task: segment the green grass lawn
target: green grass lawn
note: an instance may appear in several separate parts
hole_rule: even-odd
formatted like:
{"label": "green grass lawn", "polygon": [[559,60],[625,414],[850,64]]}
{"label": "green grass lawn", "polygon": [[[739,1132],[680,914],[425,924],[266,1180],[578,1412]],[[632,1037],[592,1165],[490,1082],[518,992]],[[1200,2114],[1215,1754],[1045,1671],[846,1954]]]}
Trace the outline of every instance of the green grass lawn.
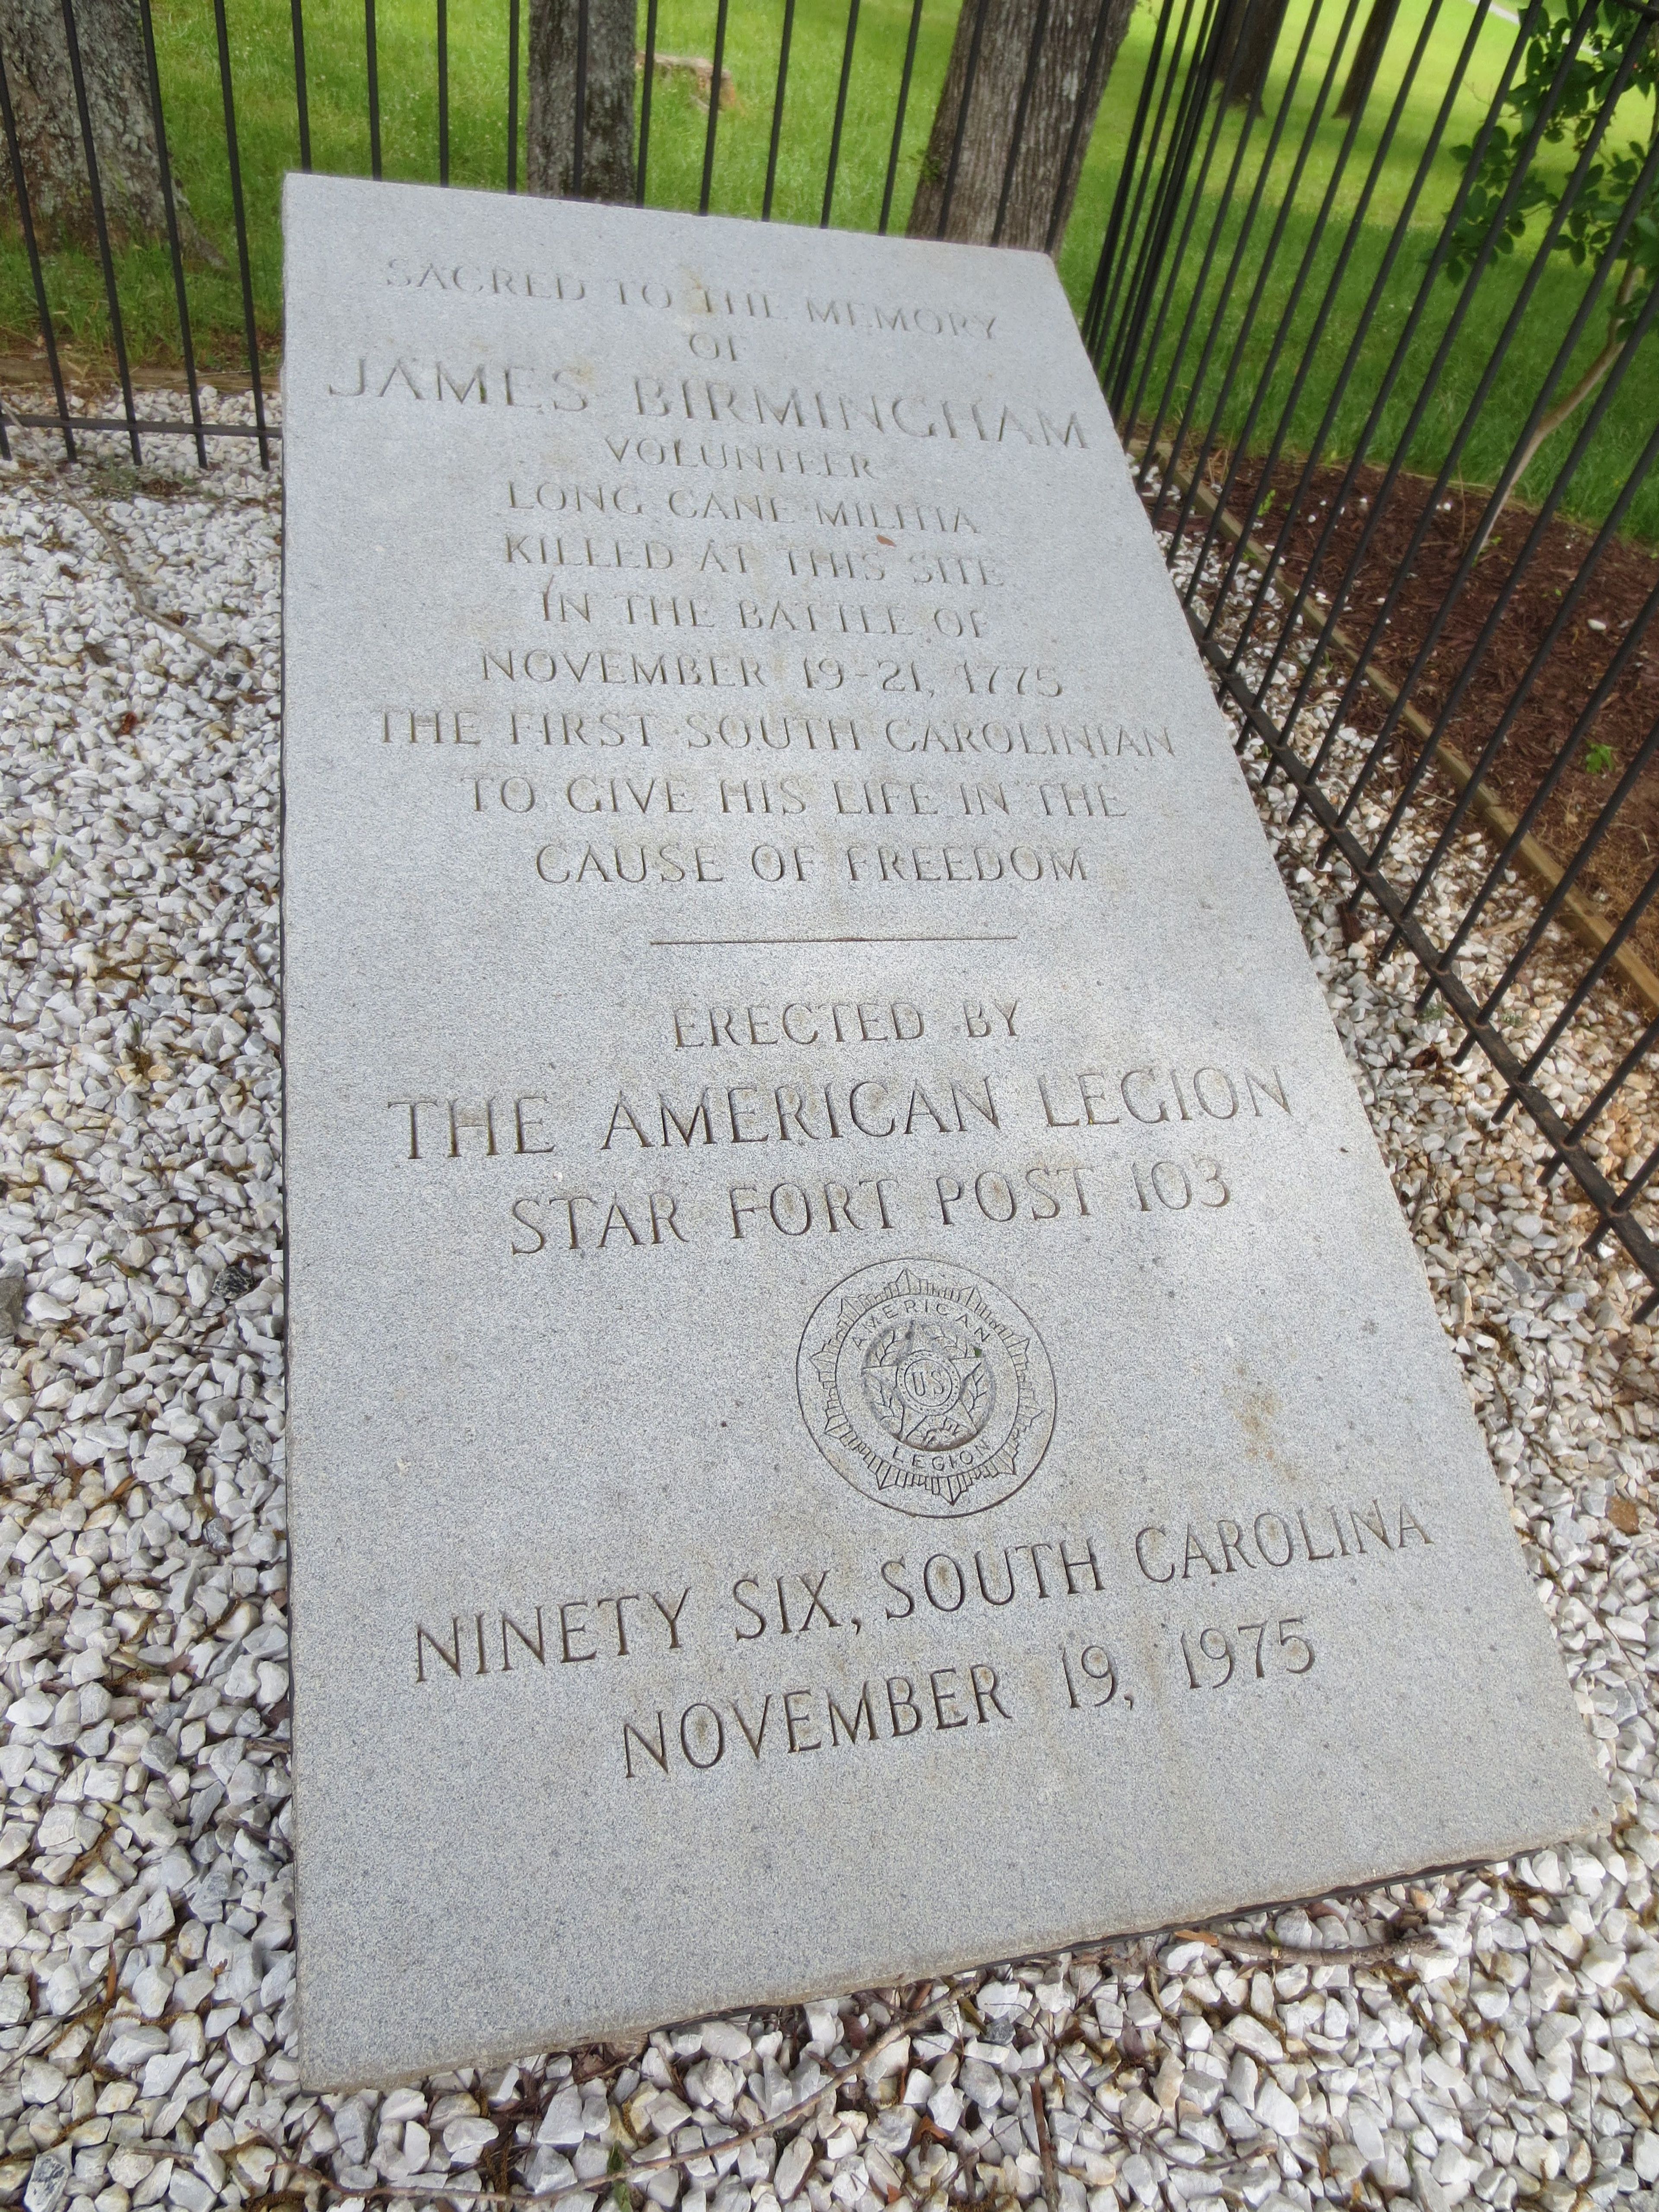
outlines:
{"label": "green grass lawn", "polygon": [[[225,257],[222,270],[193,266],[186,276],[191,313],[202,363],[234,372],[243,360],[242,318],[213,15],[204,0],[154,0],[159,58],[173,166],[197,221]],[[300,161],[289,0],[228,0],[233,75],[258,326],[274,349],[280,324],[280,182]],[[451,0],[448,7],[450,179],[453,184],[500,189],[507,183],[507,13],[506,0]],[[773,213],[784,221],[817,222],[848,19],[835,0],[799,0],[794,27]],[[833,216],[836,222],[874,228],[879,213],[909,14],[908,0],[862,0]],[[384,174],[434,182],[439,175],[435,18],[432,0],[377,0],[376,32]],[[713,206],[757,215],[764,187],[782,9],[768,0],[734,0],[724,58],[738,86],[737,105],[720,112]],[[353,0],[311,0],[304,30],[313,166],[321,170],[368,175],[370,167],[364,13]],[[687,78],[679,75],[654,84],[647,182],[651,203],[672,208],[697,204],[708,118]],[[167,251],[149,245],[118,254],[118,289],[129,349],[135,361],[161,365],[178,359],[179,331]],[[924,12],[892,222],[902,230],[947,58],[957,0],[934,0]],[[61,337],[71,351],[102,354],[109,339],[100,273],[94,258],[69,252],[49,258],[47,286]],[[0,347],[27,349],[34,341],[34,299],[16,234],[0,230]],[[669,0],[659,9],[658,50],[672,55],[713,54],[714,9]]]}
{"label": "green grass lawn", "polygon": [[[176,169],[200,228],[221,246],[223,267],[191,266],[188,295],[204,371],[234,374],[242,364],[241,312],[213,16],[204,0],[155,0],[163,89]],[[273,368],[280,317],[280,179],[299,160],[289,0],[228,0],[230,40],[258,325]],[[1217,338],[1192,422],[1206,428],[1342,10],[1325,0],[1230,302],[1218,313],[1218,298],[1311,3],[1292,0],[1264,117],[1255,123],[1215,258],[1197,302],[1183,374],[1213,329]],[[1293,453],[1311,438],[1473,16],[1468,0],[1443,0],[1436,32],[1358,240],[1340,300],[1290,434]],[[1339,457],[1350,453],[1455,190],[1461,167],[1452,150],[1474,135],[1498,79],[1514,27],[1494,18],[1485,27],[1452,122],[1382,305],[1366,329],[1362,360],[1330,442]],[[848,20],[847,0],[798,0],[773,214],[800,223],[818,222]],[[833,211],[836,224],[872,229],[879,217],[910,0],[861,0]],[[454,183],[500,189],[506,181],[507,0],[449,0],[450,176]],[[711,204],[716,211],[758,214],[764,185],[782,13],[781,0],[732,0],[726,51],[738,101],[720,115]],[[434,0],[377,0],[384,173],[433,180],[438,173]],[[313,164],[322,170],[368,173],[364,13],[356,0],[312,0],[305,24]],[[1490,482],[1500,469],[1582,292],[1583,275],[1559,256],[1547,271],[1459,466],[1465,482]],[[1074,303],[1086,299],[1156,24],[1143,3],[1107,92],[1059,266]],[[1252,442],[1271,435],[1428,0],[1407,0]],[[1219,428],[1236,438],[1257,388],[1344,131],[1328,114],[1299,183]],[[1444,456],[1526,270],[1519,254],[1502,260],[1485,281],[1410,451],[1413,465],[1433,470]],[[1650,343],[1572,489],[1568,510],[1590,518],[1607,512],[1659,409],[1659,374]],[[708,119],[686,79],[654,86],[647,183],[653,205],[696,205]],[[162,368],[178,361],[178,325],[166,250],[141,246],[117,257],[129,348],[136,362]],[[890,226],[902,230],[948,53],[959,0],[926,0]],[[1243,119],[1235,110],[1223,119],[1192,248],[1182,263],[1139,411],[1143,425],[1156,413]],[[71,356],[94,365],[107,356],[108,327],[95,261],[67,252],[50,258],[47,283],[61,337]],[[1457,297],[1443,279],[1371,447],[1391,453]],[[19,240],[0,227],[0,349],[24,353],[34,344],[33,296]],[[661,0],[657,45],[671,54],[712,55],[717,0]],[[1638,496],[1632,534],[1659,543],[1659,484]],[[1571,438],[1568,429],[1539,459],[1525,489],[1536,494]],[[1164,421],[1173,429],[1192,395],[1177,382]]]}
{"label": "green grass lawn", "polygon": [[[1353,335],[1364,326],[1362,351],[1327,445],[1338,459],[1352,455],[1457,190],[1462,165],[1451,150],[1472,140],[1497,89],[1515,29],[1489,16],[1386,291],[1368,321],[1362,312],[1474,14],[1466,0],[1445,0],[1366,215],[1312,373],[1290,428],[1289,452],[1306,452]],[[1228,309],[1218,315],[1217,301],[1287,80],[1305,9],[1293,5],[1280,43],[1273,95],[1255,126],[1182,364],[1190,374],[1212,325],[1219,328],[1206,382],[1191,410],[1193,435],[1207,431],[1246,303],[1282,203],[1341,11],[1322,11]],[[1583,294],[1584,274],[1559,253],[1548,261],[1456,466],[1459,482],[1488,485],[1500,475]],[[1416,37],[1425,21],[1427,0],[1406,0],[1290,331],[1250,441],[1260,451],[1273,433]],[[1443,465],[1532,263],[1526,245],[1489,269],[1465,318],[1407,455],[1412,465],[1433,473]],[[1224,444],[1242,433],[1281,323],[1345,129],[1328,112],[1303,174],[1219,426]],[[1598,520],[1619,494],[1659,415],[1659,355],[1651,338],[1638,351],[1608,418],[1580,465],[1563,505],[1570,514]],[[1243,119],[1236,110],[1224,120],[1199,219],[1137,412],[1143,428],[1156,416]],[[1085,300],[1117,176],[1103,113],[1060,264],[1074,302]],[[1440,278],[1368,449],[1383,461],[1395,451],[1459,298],[1458,288]],[[1543,447],[1521,487],[1522,500],[1541,496],[1573,441],[1577,416]],[[1638,493],[1626,528],[1632,537],[1659,542],[1659,480]],[[1650,118],[1631,100],[1616,118],[1607,144],[1646,134]],[[1177,428],[1194,395],[1178,379],[1164,416],[1164,436]],[[1569,379],[1598,350],[1606,324],[1598,313],[1574,356]],[[1570,166],[1565,148],[1546,146],[1540,165],[1564,177]],[[1143,50],[1151,44],[1152,19],[1138,12],[1130,38]],[[1133,69],[1114,93],[1125,100],[1141,74]]]}

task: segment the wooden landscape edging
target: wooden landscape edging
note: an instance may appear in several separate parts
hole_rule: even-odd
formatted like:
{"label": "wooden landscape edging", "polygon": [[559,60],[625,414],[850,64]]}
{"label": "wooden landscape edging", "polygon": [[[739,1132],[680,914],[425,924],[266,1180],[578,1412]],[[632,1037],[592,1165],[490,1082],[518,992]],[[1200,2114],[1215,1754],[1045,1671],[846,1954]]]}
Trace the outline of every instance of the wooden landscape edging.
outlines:
{"label": "wooden landscape edging", "polygon": [[[1401,708],[1401,716],[1462,795],[1474,785],[1470,810],[1503,845],[1513,836],[1519,818],[1477,781],[1470,763],[1443,739],[1435,741],[1431,725],[1409,702]],[[1598,955],[1605,950],[1619,925],[1609,922],[1575,891],[1568,891],[1557,915],[1587,948]],[[1196,501],[1232,543],[1241,545],[1245,558],[1265,573],[1272,557],[1257,538],[1245,537],[1243,526],[1202,481],[1195,488]],[[1613,953],[1610,963],[1651,1014],[1659,1014],[1659,975],[1626,943]],[[1547,847],[1529,833],[1521,840],[1515,858],[1548,896],[1559,886],[1565,870]],[[1390,708],[1399,705],[1400,690],[1368,659],[1361,661],[1359,649],[1339,624],[1331,626],[1328,641]],[[1184,494],[1193,488],[1182,481],[1165,443],[1160,442],[1156,455],[1171,486]]]}

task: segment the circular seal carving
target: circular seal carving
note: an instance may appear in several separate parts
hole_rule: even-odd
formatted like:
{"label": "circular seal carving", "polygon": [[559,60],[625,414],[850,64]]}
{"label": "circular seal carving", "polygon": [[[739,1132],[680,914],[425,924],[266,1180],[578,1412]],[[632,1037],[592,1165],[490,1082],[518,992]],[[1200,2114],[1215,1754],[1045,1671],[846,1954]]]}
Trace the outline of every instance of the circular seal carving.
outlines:
{"label": "circular seal carving", "polygon": [[805,1423],[825,1458],[860,1494],[902,1513],[927,1517],[961,1517],[984,1510],[1011,1496],[1028,1480],[1046,1452],[1055,1418],[1053,1370],[1036,1327],[1016,1303],[994,1283],[963,1266],[911,1259],[869,1266],[846,1278],[823,1298],[804,1329],[797,1360],[798,1392]]}

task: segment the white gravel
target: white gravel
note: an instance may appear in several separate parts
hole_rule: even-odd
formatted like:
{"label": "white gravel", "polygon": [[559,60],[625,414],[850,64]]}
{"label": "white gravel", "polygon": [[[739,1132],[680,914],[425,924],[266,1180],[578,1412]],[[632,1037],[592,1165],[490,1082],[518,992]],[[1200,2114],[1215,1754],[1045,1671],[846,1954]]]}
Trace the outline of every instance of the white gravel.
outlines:
{"label": "white gravel", "polygon": [[[347,2100],[301,2094],[292,2051],[276,990],[278,501],[274,484],[226,456],[204,482],[100,465],[59,471],[42,440],[0,482],[0,980],[7,1006],[0,1234],[0,1647],[6,1726],[0,1760],[0,2195],[35,2212],[331,2201],[373,2187],[396,2204],[530,2191],[590,2212],[616,2168],[677,2153],[633,2193],[666,2212],[854,2212],[1047,2196],[1054,2212],[1217,2202],[1270,2209],[1330,2203],[1632,2204],[1659,2212],[1659,1944],[1652,1929],[1659,1823],[1650,1675],[1659,1666],[1655,1340],[1628,1320],[1643,1287],[1626,1266],[1582,1258],[1585,1209],[1536,1185],[1537,1143],[1475,1064],[1454,1069],[1448,1025],[1413,1017],[1413,970],[1344,939],[1305,824],[1286,840],[1282,792],[1263,811],[1621,1812],[1608,1844],[1249,1920],[1215,1939],[1127,1943],[936,1986],[674,2030],[635,2048],[571,2054]],[[1583,1096],[1635,1031],[1622,1005],[1580,1030],[1551,1076],[1564,1100]],[[1604,1136],[1613,1164],[1651,1142],[1659,1113],[1643,1083]],[[1500,961],[1526,907],[1518,896],[1494,910],[1471,964]],[[91,514],[113,532],[149,603],[216,651],[144,617]],[[932,2008],[843,2082],[829,2079],[915,2009]],[[1547,963],[1524,1030],[1571,969]],[[1343,1955],[1393,1934],[1416,1947],[1381,1960]]]}

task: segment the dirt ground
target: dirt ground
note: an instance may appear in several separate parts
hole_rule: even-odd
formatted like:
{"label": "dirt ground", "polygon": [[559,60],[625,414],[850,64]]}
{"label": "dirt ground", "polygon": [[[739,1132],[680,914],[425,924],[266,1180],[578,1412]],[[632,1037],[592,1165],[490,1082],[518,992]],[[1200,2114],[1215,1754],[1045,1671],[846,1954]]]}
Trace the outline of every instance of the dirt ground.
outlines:
{"label": "dirt ground", "polygon": [[[1659,580],[1659,555],[1615,539],[1601,553],[1490,766],[1486,780],[1497,798],[1519,815],[1569,739],[1571,757],[1534,825],[1534,833],[1564,865],[1588,838],[1623,773],[1659,720],[1659,632],[1644,616]],[[1513,591],[1443,735],[1471,763],[1491,738],[1579,574],[1595,539],[1582,525],[1553,520],[1517,575],[1515,571],[1536,518],[1511,506],[1443,620],[1431,653],[1408,697],[1432,723],[1475,652],[1481,629],[1514,576]],[[1478,529],[1485,494],[1452,490],[1431,514],[1414,556],[1410,549],[1434,488],[1429,479],[1401,474],[1379,514],[1340,612],[1341,628],[1355,644],[1363,646],[1401,570],[1405,580],[1384,625],[1368,647],[1373,665],[1396,685],[1407,678]],[[1308,573],[1346,479],[1341,466],[1319,467],[1297,498],[1302,465],[1285,460],[1275,468],[1252,536],[1282,556],[1281,580],[1292,591],[1306,580],[1329,602],[1372,519],[1384,472],[1367,466],[1354,471],[1312,577]],[[1581,893],[1614,920],[1640,895],[1659,857],[1659,757],[1644,769],[1578,879]],[[1380,731],[1388,709],[1379,693],[1363,682],[1353,688],[1347,719],[1367,734]],[[1590,722],[1575,735],[1575,725],[1612,662],[1639,625],[1627,662]],[[1247,461],[1226,496],[1229,512],[1242,520],[1257,492],[1260,467]],[[1636,949],[1659,966],[1659,898],[1636,930]],[[1394,787],[1418,746],[1403,726],[1385,770]],[[1346,684],[1352,664],[1337,657],[1329,663],[1329,682]],[[1227,464],[1212,462],[1208,479],[1219,491]],[[1309,612],[1322,621],[1327,606],[1310,595]],[[1188,535],[1202,535],[1197,511]]]}

